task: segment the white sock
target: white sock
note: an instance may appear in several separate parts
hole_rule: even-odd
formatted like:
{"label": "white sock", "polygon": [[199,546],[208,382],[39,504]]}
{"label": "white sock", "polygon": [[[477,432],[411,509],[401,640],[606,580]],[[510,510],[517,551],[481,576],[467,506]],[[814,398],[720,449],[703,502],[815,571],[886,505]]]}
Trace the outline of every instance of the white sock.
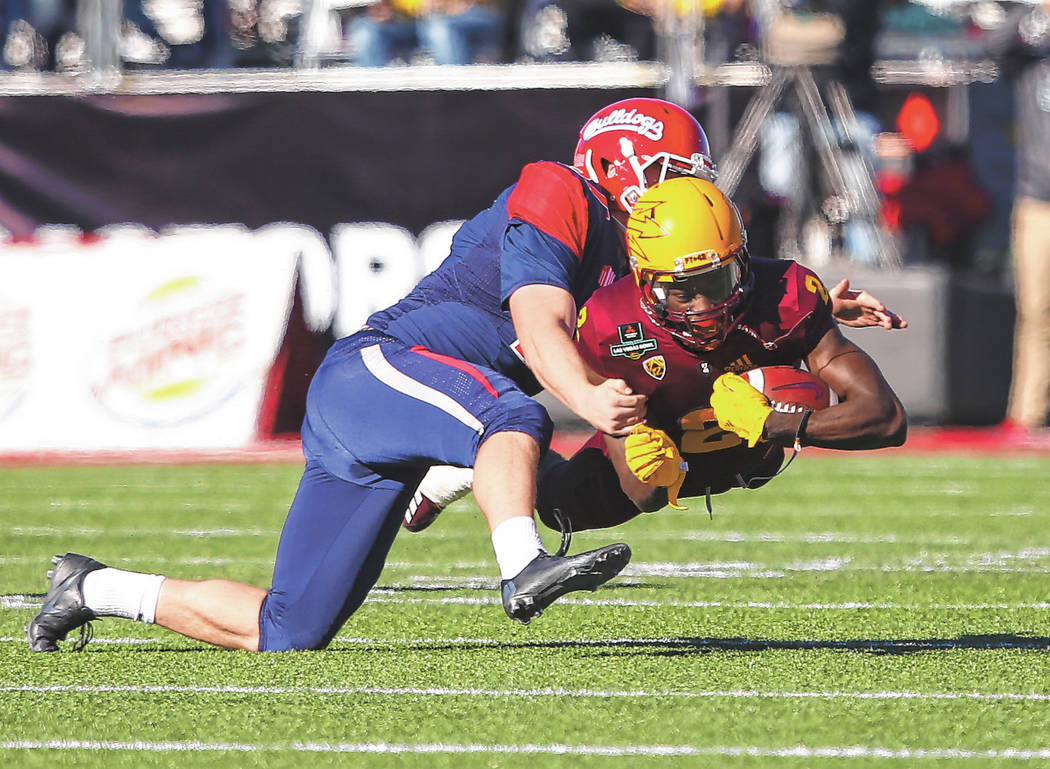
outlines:
{"label": "white sock", "polygon": [[161,575],[136,573],[113,568],[105,568],[90,572],[85,576],[82,588],[85,606],[101,616],[115,616],[141,621],[147,624],[153,624],[161,585],[165,578]]}
{"label": "white sock", "polygon": [[505,521],[497,526],[491,536],[493,546],[502,579],[509,579],[520,573],[523,568],[540,554],[547,552],[539,535],[534,518],[530,516],[516,516]]}

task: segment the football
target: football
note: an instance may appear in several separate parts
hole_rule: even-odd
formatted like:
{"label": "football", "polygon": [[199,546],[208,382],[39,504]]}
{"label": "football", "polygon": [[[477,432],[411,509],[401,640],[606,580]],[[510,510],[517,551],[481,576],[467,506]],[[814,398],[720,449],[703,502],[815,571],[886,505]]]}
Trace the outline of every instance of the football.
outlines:
{"label": "football", "polygon": [[743,375],[753,387],[766,395],[775,411],[783,413],[794,413],[806,407],[816,410],[825,408],[838,402],[836,394],[820,379],[811,373],[789,366],[767,366],[746,371]]}

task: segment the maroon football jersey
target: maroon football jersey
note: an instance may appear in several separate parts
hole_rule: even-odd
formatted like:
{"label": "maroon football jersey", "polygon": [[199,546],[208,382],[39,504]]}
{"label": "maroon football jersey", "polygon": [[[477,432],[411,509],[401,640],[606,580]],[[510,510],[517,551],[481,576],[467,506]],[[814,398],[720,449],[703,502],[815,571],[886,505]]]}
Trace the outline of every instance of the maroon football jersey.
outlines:
{"label": "maroon football jersey", "polygon": [[691,469],[682,496],[695,496],[710,487],[712,494],[721,492],[754,476],[771,475],[779,465],[783,450],[770,444],[760,444],[750,451],[737,435],[720,430],[709,406],[713,381],[724,372],[739,372],[766,365],[798,365],[835,324],[826,288],[814,273],[793,261],[753,258],[750,265],[756,281],[747,308],[724,342],[711,352],[699,353],[685,349],[642,309],[640,291],[630,275],[594,293],[579,313],[577,335],[582,358],[601,376],[624,379],[634,391],[648,395],[648,423],[666,430],[678,444]]}

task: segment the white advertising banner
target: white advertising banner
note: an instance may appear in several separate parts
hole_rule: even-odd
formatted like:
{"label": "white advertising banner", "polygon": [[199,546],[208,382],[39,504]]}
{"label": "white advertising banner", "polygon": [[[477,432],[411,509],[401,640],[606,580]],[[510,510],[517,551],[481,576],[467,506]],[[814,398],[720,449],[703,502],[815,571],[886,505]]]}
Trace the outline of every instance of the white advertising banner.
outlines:
{"label": "white advertising banner", "polygon": [[281,342],[291,304],[300,250],[285,240],[234,226],[183,227],[161,235],[139,230],[117,231],[91,242],[65,236],[0,247],[0,452],[115,450],[147,448],[223,448],[244,446],[256,438],[256,422],[267,376]]}

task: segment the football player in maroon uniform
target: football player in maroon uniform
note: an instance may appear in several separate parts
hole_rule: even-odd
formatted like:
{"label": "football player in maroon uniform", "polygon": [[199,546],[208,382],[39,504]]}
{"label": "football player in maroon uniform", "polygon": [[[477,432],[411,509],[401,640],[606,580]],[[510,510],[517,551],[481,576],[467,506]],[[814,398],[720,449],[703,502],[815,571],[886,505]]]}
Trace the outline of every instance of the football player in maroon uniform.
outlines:
{"label": "football player in maroon uniform", "polygon": [[[736,487],[757,488],[778,473],[787,447],[806,445],[844,449],[872,449],[903,444],[907,423],[903,407],[872,359],[838,330],[827,290],[817,275],[794,261],[750,257],[738,209],[712,183],[698,179],[674,178],[649,190],[636,204],[627,224],[629,260],[633,274],[594,294],[578,314],[577,344],[583,358],[599,375],[624,379],[634,392],[647,395],[647,420],[625,438],[598,434],[566,463],[549,463],[540,488],[539,512],[547,525],[575,530],[616,525],[642,512],[677,503],[677,497],[708,496]],[[840,403],[816,412],[779,413],[739,373],[758,366],[803,364],[836,392]]]}
{"label": "football player in maroon uniform", "polygon": [[[550,528],[574,531],[618,525],[644,511],[655,511],[684,497],[717,495],[735,487],[757,488],[775,476],[783,464],[785,447],[811,445],[847,449],[869,449],[903,444],[907,424],[902,406],[870,357],[841,334],[836,324],[906,327],[906,323],[871,296],[850,290],[845,280],[830,295],[817,275],[793,261],[751,258],[737,208],[712,183],[677,177],[650,189],[637,203],[627,225],[631,275],[593,294],[578,315],[577,346],[587,365],[603,377],[623,379],[634,392],[647,395],[647,421],[626,438],[597,433],[568,461],[550,452],[543,461],[537,503],[541,518]],[[817,413],[774,413],[763,395],[735,374],[760,366],[804,364],[832,388],[842,403]],[[429,524],[443,504],[468,490],[470,469],[434,468],[406,514],[405,527],[418,531]]]}

